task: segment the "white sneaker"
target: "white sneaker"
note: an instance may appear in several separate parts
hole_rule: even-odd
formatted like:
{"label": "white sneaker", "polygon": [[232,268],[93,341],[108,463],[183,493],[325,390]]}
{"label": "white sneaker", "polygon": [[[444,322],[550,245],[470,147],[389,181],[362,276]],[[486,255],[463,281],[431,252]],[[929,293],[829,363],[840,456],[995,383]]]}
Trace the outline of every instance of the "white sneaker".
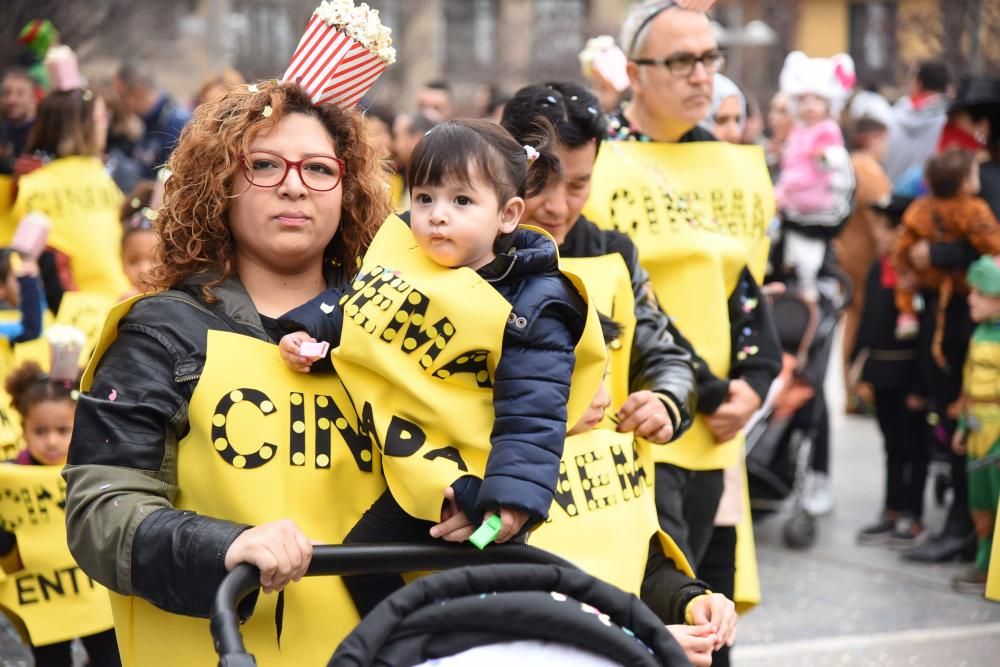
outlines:
{"label": "white sneaker", "polygon": [[834,506],[834,500],[831,483],[828,474],[812,472],[807,478],[802,499],[802,508],[809,514],[813,516],[820,516],[830,513]]}

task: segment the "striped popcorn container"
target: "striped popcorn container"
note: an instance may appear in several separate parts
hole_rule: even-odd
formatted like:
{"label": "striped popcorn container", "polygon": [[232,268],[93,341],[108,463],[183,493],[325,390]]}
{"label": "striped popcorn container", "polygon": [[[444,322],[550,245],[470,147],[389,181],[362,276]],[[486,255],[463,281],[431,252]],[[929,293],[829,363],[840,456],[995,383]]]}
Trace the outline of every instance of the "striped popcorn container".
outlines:
{"label": "striped popcorn container", "polygon": [[615,45],[598,53],[593,60],[593,67],[616,91],[620,93],[628,89],[631,84],[627,74],[627,60],[621,49]]}
{"label": "striped popcorn container", "polygon": [[584,76],[591,78],[594,71],[620,93],[627,89],[631,85],[627,73],[627,58],[620,48],[615,44],[614,38],[608,35],[602,35],[589,40],[579,55],[580,62]]}
{"label": "striped popcorn container", "polygon": [[377,10],[372,10],[365,4],[354,6],[352,0],[336,0],[322,4],[313,14],[281,81],[297,81],[310,95],[315,104],[332,103],[341,108],[349,108],[355,105],[373,85],[388,65],[395,61],[395,51],[391,48],[390,30],[379,22]]}

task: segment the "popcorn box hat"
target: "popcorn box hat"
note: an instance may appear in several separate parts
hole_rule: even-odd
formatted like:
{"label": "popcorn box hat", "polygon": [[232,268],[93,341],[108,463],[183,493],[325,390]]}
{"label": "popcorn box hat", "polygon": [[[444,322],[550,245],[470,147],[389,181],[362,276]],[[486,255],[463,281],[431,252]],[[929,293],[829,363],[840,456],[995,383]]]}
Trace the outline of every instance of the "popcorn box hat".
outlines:
{"label": "popcorn box hat", "polygon": [[53,47],[47,53],[44,62],[51,84],[51,92],[61,92],[82,89],[86,84],[80,72],[77,57],[70,47],[62,45]]}
{"label": "popcorn box hat", "polygon": [[305,88],[315,104],[332,103],[342,108],[349,108],[364,96],[388,65],[395,62],[396,53],[391,44],[391,30],[380,22],[377,10],[372,9],[365,3],[355,7],[353,0],[324,0],[313,14],[281,81],[296,81]]}
{"label": "popcorn box hat", "polygon": [[609,35],[602,35],[590,39],[578,56],[584,76],[590,79],[595,71],[619,93],[629,89],[630,83],[627,73],[627,60],[624,53],[616,44],[613,37]]}

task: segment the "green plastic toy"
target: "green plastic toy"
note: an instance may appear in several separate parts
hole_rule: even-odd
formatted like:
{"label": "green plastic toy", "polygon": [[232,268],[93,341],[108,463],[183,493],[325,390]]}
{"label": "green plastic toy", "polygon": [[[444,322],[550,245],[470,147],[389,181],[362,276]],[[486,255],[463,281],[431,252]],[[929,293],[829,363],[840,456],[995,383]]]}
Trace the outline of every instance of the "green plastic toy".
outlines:
{"label": "green plastic toy", "polygon": [[499,535],[501,531],[502,523],[501,519],[499,515],[493,515],[482,524],[472,535],[469,539],[471,543],[481,550],[494,541]]}

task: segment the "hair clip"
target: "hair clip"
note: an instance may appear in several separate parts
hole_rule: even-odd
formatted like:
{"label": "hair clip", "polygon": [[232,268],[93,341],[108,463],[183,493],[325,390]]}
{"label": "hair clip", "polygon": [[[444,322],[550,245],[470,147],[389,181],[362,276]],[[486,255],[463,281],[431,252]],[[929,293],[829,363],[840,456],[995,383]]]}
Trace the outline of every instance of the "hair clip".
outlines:
{"label": "hair clip", "polygon": [[580,98],[579,97],[575,95],[568,98],[572,101],[576,101]]}
{"label": "hair clip", "polygon": [[526,154],[529,165],[533,163],[540,157],[540,153],[535,148],[531,146],[526,144],[523,148]]}
{"label": "hair clip", "polygon": [[84,89],[81,94],[83,101],[90,102],[93,98],[93,92],[89,89]]}
{"label": "hair clip", "polygon": [[546,101],[553,105],[557,104],[558,102],[556,98],[552,96],[546,96]]}

